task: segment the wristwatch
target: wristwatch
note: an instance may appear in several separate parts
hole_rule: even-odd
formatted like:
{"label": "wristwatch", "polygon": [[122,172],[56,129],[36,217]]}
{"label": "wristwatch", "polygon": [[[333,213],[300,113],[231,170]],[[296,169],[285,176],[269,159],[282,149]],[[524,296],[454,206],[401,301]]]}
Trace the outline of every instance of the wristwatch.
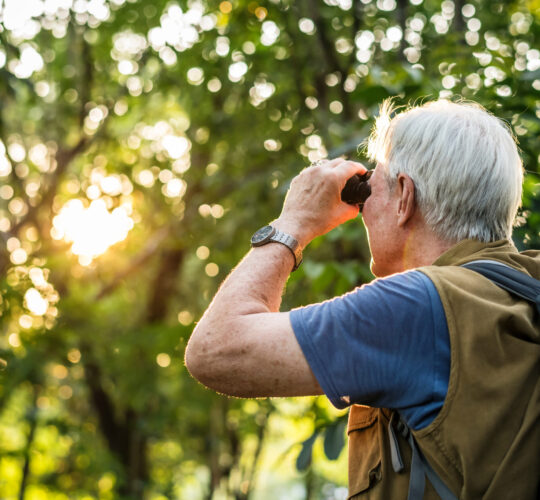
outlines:
{"label": "wristwatch", "polygon": [[299,267],[302,261],[302,249],[296,239],[290,235],[283,232],[270,225],[265,225],[254,233],[251,239],[251,246],[254,247],[262,246],[272,242],[277,242],[286,246],[292,253],[295,259],[295,264],[292,271],[294,271]]}

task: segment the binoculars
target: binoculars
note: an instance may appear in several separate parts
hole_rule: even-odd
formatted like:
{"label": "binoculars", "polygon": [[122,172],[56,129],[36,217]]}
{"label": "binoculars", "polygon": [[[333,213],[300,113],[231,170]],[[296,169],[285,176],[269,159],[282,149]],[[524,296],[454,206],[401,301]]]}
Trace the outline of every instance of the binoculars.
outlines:
{"label": "binoculars", "polygon": [[356,174],[348,180],[341,193],[341,200],[352,205],[358,205],[361,213],[366,200],[370,195],[372,191],[368,182],[373,172],[372,170],[371,170],[362,175]]}

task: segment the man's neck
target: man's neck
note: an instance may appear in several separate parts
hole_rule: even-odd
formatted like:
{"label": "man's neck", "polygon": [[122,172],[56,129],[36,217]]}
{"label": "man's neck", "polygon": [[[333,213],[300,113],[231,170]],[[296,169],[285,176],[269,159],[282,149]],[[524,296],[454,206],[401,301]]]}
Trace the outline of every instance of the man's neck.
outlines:
{"label": "man's neck", "polygon": [[404,248],[404,254],[403,264],[405,269],[412,269],[433,264],[438,258],[455,244],[455,242],[450,242],[439,237],[429,229],[425,228],[419,232],[417,232],[406,240]]}

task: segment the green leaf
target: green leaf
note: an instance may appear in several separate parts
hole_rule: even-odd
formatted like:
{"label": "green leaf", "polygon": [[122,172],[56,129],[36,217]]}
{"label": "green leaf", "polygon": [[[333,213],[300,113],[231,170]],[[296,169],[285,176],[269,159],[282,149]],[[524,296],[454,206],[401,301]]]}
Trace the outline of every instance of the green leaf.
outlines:
{"label": "green leaf", "polygon": [[336,460],[339,456],[345,444],[344,436],[345,428],[345,420],[340,420],[326,428],[324,440],[324,452],[328,459],[332,460]]}
{"label": "green leaf", "polygon": [[313,445],[318,435],[318,431],[315,431],[311,436],[302,443],[302,448],[296,462],[296,466],[297,470],[302,471],[306,470],[311,463],[312,459],[312,453]]}

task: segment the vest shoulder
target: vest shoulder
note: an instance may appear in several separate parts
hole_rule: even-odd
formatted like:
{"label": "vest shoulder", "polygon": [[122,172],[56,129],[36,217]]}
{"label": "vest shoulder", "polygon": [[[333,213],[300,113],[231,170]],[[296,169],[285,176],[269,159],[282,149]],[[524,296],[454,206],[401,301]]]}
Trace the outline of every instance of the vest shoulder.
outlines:
{"label": "vest shoulder", "polygon": [[504,264],[535,278],[540,280],[540,250],[529,250],[522,252],[518,252],[515,248],[511,251],[498,249],[488,249],[483,251],[471,253],[470,255],[455,256],[455,258],[445,259],[441,262],[437,260],[433,265],[417,268],[418,271],[422,272],[433,280],[433,277],[439,276],[444,277],[452,277],[467,276],[467,273],[462,274],[463,265],[469,262],[479,260],[490,260]]}

